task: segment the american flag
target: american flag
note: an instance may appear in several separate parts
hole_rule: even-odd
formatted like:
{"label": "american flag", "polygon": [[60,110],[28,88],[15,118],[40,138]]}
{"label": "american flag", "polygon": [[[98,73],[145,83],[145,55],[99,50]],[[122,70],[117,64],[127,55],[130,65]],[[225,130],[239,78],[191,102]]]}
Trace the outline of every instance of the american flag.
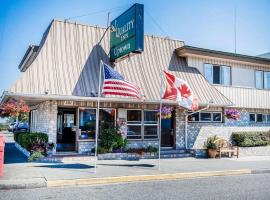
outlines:
{"label": "american flag", "polygon": [[124,80],[124,77],[114,70],[109,66],[105,64],[104,65],[104,71],[103,69],[104,75],[104,81],[103,85],[102,94],[105,96],[109,96],[128,97],[134,97],[140,99],[141,99],[141,95],[140,88],[135,85],[128,82]]}

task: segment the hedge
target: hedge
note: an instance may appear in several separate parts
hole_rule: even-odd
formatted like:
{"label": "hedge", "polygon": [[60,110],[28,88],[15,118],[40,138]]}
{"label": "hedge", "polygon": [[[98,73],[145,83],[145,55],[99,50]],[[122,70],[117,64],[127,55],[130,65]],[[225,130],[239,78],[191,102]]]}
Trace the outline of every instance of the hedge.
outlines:
{"label": "hedge", "polygon": [[37,144],[44,144],[48,142],[48,135],[45,133],[40,133],[22,132],[14,132],[14,140],[21,145],[21,146],[29,151],[30,151],[33,146]]}
{"label": "hedge", "polygon": [[248,147],[263,146],[270,145],[270,131],[266,132],[267,131],[250,131],[248,132],[236,132],[232,133],[232,139],[236,144],[237,146],[242,147]]}

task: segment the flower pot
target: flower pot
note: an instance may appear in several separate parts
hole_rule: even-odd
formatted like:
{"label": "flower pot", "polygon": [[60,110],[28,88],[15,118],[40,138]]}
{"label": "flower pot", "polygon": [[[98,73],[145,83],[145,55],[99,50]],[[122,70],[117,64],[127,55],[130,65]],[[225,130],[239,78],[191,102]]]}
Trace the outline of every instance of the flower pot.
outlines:
{"label": "flower pot", "polygon": [[218,152],[217,151],[216,149],[207,149],[207,153],[209,158],[215,158],[216,157]]}

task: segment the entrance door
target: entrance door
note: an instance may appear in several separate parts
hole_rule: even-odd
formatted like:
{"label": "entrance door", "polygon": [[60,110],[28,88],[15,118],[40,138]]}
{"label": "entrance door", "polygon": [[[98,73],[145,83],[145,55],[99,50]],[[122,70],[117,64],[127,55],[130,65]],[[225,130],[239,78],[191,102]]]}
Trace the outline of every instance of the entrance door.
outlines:
{"label": "entrance door", "polygon": [[75,151],[76,133],[75,127],[76,123],[76,111],[75,107],[74,109],[59,108],[58,111],[57,123],[58,127],[57,134],[57,151]]}
{"label": "entrance door", "polygon": [[172,117],[168,119],[162,119],[161,122],[161,147],[173,147],[174,145],[174,117],[172,114]]}

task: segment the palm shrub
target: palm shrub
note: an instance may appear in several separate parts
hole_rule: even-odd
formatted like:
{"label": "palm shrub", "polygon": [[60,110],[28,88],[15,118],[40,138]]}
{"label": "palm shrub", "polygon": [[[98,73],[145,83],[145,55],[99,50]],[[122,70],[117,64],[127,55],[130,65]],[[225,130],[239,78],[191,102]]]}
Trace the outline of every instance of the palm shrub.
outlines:
{"label": "palm shrub", "polygon": [[216,149],[217,147],[215,143],[219,138],[215,135],[214,136],[208,137],[206,142],[205,147],[208,149]]}

